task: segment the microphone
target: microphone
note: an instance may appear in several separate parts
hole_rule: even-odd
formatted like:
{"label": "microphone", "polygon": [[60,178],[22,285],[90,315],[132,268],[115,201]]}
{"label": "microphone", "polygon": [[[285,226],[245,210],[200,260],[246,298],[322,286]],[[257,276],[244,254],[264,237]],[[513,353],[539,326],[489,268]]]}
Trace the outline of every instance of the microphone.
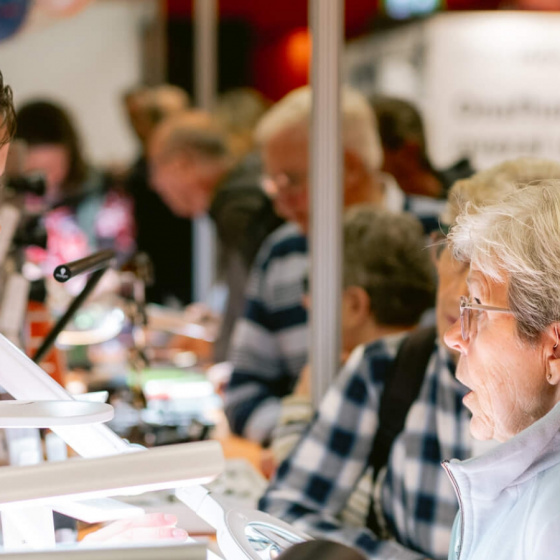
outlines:
{"label": "microphone", "polygon": [[80,274],[92,272],[101,268],[108,266],[109,262],[115,257],[115,251],[111,250],[102,250],[81,259],[57,266],[54,271],[53,276],[59,282],[63,283]]}

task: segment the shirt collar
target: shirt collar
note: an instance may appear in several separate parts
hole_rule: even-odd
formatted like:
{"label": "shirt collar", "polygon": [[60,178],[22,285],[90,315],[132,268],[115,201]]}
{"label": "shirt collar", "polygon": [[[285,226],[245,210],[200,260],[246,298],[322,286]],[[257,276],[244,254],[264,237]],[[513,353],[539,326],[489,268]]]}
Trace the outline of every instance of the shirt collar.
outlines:
{"label": "shirt collar", "polygon": [[454,459],[449,462],[448,467],[460,488],[461,493],[469,493],[471,497],[486,500],[494,499],[502,492],[508,488],[522,483],[534,477],[541,472],[555,465],[560,463],[560,402],[550,412],[527,428],[506,442],[499,444],[483,455],[464,461]]}

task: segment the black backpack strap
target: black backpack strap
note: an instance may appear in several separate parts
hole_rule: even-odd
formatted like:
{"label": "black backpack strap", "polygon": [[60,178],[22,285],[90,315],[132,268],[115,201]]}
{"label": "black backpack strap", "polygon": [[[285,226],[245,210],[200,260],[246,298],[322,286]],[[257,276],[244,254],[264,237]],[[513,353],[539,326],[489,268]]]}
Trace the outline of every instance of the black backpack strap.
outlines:
{"label": "black backpack strap", "polygon": [[[379,425],[373,443],[369,463],[373,468],[373,478],[374,484],[380,472],[387,463],[391,448],[396,438],[403,429],[408,411],[418,396],[424,379],[427,366],[434,349],[436,338],[436,331],[435,327],[418,328],[403,340],[397,352],[395,359],[387,373],[379,407]],[[368,527],[381,537],[381,528],[374,510],[373,495],[368,518]]]}

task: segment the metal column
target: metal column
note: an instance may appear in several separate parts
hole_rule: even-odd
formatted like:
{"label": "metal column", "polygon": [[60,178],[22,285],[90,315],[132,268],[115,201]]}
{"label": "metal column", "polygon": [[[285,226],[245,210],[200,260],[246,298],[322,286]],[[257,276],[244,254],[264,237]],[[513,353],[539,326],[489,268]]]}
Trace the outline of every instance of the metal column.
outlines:
{"label": "metal column", "polygon": [[312,59],[312,80],[313,96],[312,129],[310,137],[312,209],[311,216],[311,278],[312,294],[310,356],[312,379],[313,400],[316,408],[338,371],[341,345],[340,340],[341,294],[342,274],[342,226],[343,188],[340,101],[340,56],[344,33],[344,0],[310,0],[309,7],[313,46]]}
{"label": "metal column", "polygon": [[[195,74],[194,78],[195,98],[195,103],[198,108],[208,111],[212,111],[216,99],[217,83],[217,21],[218,15],[217,0],[195,0],[193,4],[194,36],[194,64]],[[193,273],[194,297],[195,301],[202,301],[206,299],[215,280],[216,274],[216,238],[214,225],[208,216],[203,216],[193,221],[193,257],[194,269]]]}

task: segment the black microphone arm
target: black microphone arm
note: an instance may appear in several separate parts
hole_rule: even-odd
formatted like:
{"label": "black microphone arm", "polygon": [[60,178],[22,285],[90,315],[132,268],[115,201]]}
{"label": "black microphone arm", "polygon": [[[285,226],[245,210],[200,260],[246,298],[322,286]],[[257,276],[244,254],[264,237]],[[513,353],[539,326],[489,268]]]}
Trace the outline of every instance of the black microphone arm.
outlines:
{"label": "black microphone arm", "polygon": [[92,272],[81,292],[72,300],[64,314],[59,318],[38,349],[32,359],[38,364],[45,357],[53,345],[56,339],[77,311],[93,291],[107,269],[110,262],[115,256],[115,251],[111,250],[103,250],[78,260],[58,266],[53,273],[54,278],[60,282],[65,282],[81,273]]}
{"label": "black microphone arm", "polygon": [[63,283],[81,274],[95,271],[101,268],[107,267],[112,259],[114,259],[116,254],[115,251],[107,249],[97,252],[81,259],[57,266],[54,271],[53,276],[59,282]]}

